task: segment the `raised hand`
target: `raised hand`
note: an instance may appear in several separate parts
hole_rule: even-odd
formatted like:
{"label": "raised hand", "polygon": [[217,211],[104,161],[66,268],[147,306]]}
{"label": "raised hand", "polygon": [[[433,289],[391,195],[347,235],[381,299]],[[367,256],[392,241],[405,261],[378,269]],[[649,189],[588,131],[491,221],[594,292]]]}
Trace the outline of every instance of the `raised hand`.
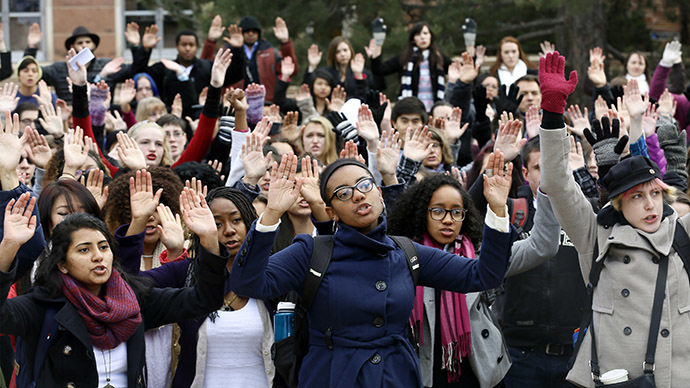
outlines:
{"label": "raised hand", "polygon": [[177,75],[184,73],[184,68],[178,63],[172,60],[162,58],[160,61],[164,66],[167,69],[171,71]]}
{"label": "raised hand", "polygon": [[307,84],[302,84],[299,89],[298,93],[296,94],[295,99],[297,101],[303,101],[311,98],[311,95],[309,87]]}
{"label": "raised hand", "polygon": [[649,104],[647,96],[643,101],[639,88],[638,82],[634,79],[630,79],[624,89],[624,103],[630,118],[634,120],[642,117],[646,110]]}
{"label": "raised hand", "polygon": [[[73,85],[80,86],[85,86],[87,81],[87,71],[83,64],[77,63],[78,67],[78,70],[74,70],[71,65],[68,64],[67,66],[69,77]],[[66,62],[70,63],[69,62],[70,59],[76,56],[76,52],[73,48],[68,51],[66,58]]]}
{"label": "raised hand", "polygon": [[131,46],[139,47],[141,41],[141,37],[139,31],[139,25],[135,22],[129,22],[126,26],[125,32],[125,36],[127,43]]}
{"label": "raised hand", "polygon": [[322,53],[316,44],[312,44],[309,48],[307,53],[308,57],[309,72],[312,72],[317,69],[321,61],[322,57]]}
{"label": "raised hand", "polygon": [[173,101],[171,109],[171,114],[172,114],[180,118],[182,118],[182,113],[183,109],[181,96],[180,93],[177,93],[174,98]]}
{"label": "raised hand", "polygon": [[18,85],[12,82],[9,82],[4,84],[0,90],[0,112],[10,111],[11,112],[15,110],[17,106],[19,101],[19,97],[17,95],[18,89]]}
{"label": "raised hand", "polygon": [[131,170],[138,170],[146,168],[146,160],[141,150],[133,139],[125,133],[121,132],[116,134],[116,137],[118,141],[117,146],[117,151],[118,157],[121,163]]}
{"label": "raised hand", "polygon": [[599,47],[598,46],[591,49],[589,50],[590,58],[590,64],[596,61],[603,64],[606,57],[607,56],[603,55],[603,50]]}
{"label": "raised hand", "polygon": [[421,162],[428,157],[431,152],[431,135],[428,130],[428,126],[422,127],[420,124],[414,131],[408,130],[405,135],[405,141],[403,151],[404,156],[414,161]]}
{"label": "raised hand", "polygon": [[272,123],[277,123],[282,122],[282,118],[280,115],[280,107],[274,104],[273,104],[269,106],[268,111],[265,117],[269,119]]}
{"label": "raised hand", "polygon": [[566,80],[564,75],[565,67],[565,57],[561,56],[557,50],[552,53],[548,53],[544,58],[540,58],[539,65],[539,75],[540,87],[542,94],[541,108],[547,111],[560,114],[564,113],[567,98],[575,89],[577,85],[577,71],[573,70],[570,74],[569,80]]}
{"label": "raised hand", "polygon": [[212,20],[211,26],[209,28],[208,32],[207,39],[211,41],[215,41],[219,39],[222,35],[225,29],[222,25],[222,18],[220,15],[216,15]]}
{"label": "raised hand", "polygon": [[555,44],[553,44],[548,41],[540,42],[541,52],[539,52],[539,56],[543,58],[544,57],[549,53],[553,53],[555,50]]}
{"label": "raised hand", "polygon": [[245,144],[243,143],[240,158],[244,166],[245,172],[244,182],[255,186],[264,175],[272,159],[272,152],[270,152],[264,156],[263,151],[263,147],[268,139],[256,133],[250,133],[247,137]]}
{"label": "raised hand", "polygon": [[364,158],[359,154],[357,145],[351,140],[346,142],[343,148],[340,152],[339,157],[341,159],[354,159],[364,164],[365,164]]}
{"label": "raised hand", "polygon": [[283,119],[283,122],[281,128],[281,136],[287,139],[290,143],[294,143],[299,137],[299,131],[298,124],[299,112],[287,112]]}
{"label": "raised hand", "polygon": [[104,177],[104,172],[98,169],[94,169],[89,172],[87,179],[84,174],[80,177],[80,181],[91,193],[94,197],[100,209],[103,209],[107,200],[109,192],[108,187],[103,185]]}
{"label": "raised hand", "polygon": [[485,172],[483,185],[484,191],[484,196],[488,203],[490,208],[498,217],[506,217],[506,206],[507,198],[511,188],[513,164],[509,162],[504,168],[504,158],[503,153],[499,151],[495,151],[489,155],[489,158]]}
{"label": "raised hand", "polygon": [[160,200],[163,190],[161,187],[154,194],[151,174],[145,170],[137,170],[135,176],[130,178],[129,184],[130,192],[130,207],[132,222],[141,222],[146,223],[151,215],[155,212]]}
{"label": "raised hand", "polygon": [[528,137],[531,138],[535,137],[539,135],[539,131],[541,120],[539,113],[539,108],[535,106],[530,106],[527,111],[525,117],[525,125]]}
{"label": "raised hand", "polygon": [[63,175],[71,175],[71,178],[76,179],[75,173],[84,165],[88,157],[88,153],[91,146],[91,138],[84,139],[83,131],[78,125],[75,129],[70,129],[67,140],[64,142],[63,149],[65,162],[63,170]]}
{"label": "raised hand", "polygon": [[222,38],[232,47],[241,47],[244,42],[242,33],[242,29],[235,24],[231,24],[227,29],[229,36]]}
{"label": "raised hand", "polygon": [[125,58],[119,57],[111,60],[104,66],[99,74],[101,78],[105,79],[111,75],[121,71],[124,60]]}
{"label": "raised hand", "polygon": [[519,120],[509,120],[506,124],[501,124],[497,133],[494,148],[494,152],[500,151],[503,159],[507,161],[512,161],[519,155],[522,148],[527,141],[527,139],[523,138],[520,135],[522,127],[522,122]]}
{"label": "raised hand", "polygon": [[205,186],[202,181],[197,179],[196,177],[193,177],[191,181],[190,180],[186,180],[184,186],[195,192],[195,194],[202,196],[205,198],[206,197],[208,192],[208,188],[206,184]]}
{"label": "raised hand", "polygon": [[664,115],[673,117],[675,115],[677,103],[670,92],[666,89],[661,95],[658,101],[658,111],[660,115]]}
{"label": "raised hand", "polygon": [[162,204],[159,204],[156,209],[160,223],[156,226],[159,232],[160,239],[167,249],[169,258],[175,258],[180,256],[184,250],[184,232],[179,214],[173,215],[172,211],[169,207]]}
{"label": "raised hand", "polygon": [[484,63],[485,59],[486,51],[486,47],[482,45],[478,45],[475,49],[476,50],[475,57],[476,55],[475,66],[479,68]]}
{"label": "raised hand", "polygon": [[673,64],[680,60],[682,54],[681,49],[681,43],[675,39],[674,41],[667,43],[665,46],[663,54],[661,61],[662,66],[669,67],[673,66]]}
{"label": "raised hand", "polygon": [[29,161],[40,168],[45,168],[45,167],[52,156],[52,152],[47,141],[43,135],[39,134],[37,130],[29,128],[25,129],[26,137],[26,148],[25,148]]}
{"label": "raised hand", "polygon": [[455,144],[460,137],[462,137],[468,128],[469,122],[461,126],[462,109],[455,107],[452,111],[450,117],[445,121],[444,134],[447,140],[451,144]]}
{"label": "raised hand", "polygon": [[180,196],[180,206],[182,210],[183,219],[188,229],[199,237],[202,246],[211,253],[218,255],[220,251],[218,242],[217,231],[213,214],[207,204],[204,197],[196,194],[188,188],[184,188]]}
{"label": "raised hand", "polygon": [[[19,130],[20,126],[18,113],[13,115],[7,110],[5,114],[4,126],[0,126],[0,174],[2,181],[3,190],[10,190],[17,186],[19,182],[17,176],[16,169],[20,161],[22,145],[22,142],[19,137]],[[5,175],[8,175],[8,181],[5,180]]]}
{"label": "raised hand", "polygon": [[49,135],[52,135],[55,139],[64,137],[64,127],[62,119],[62,112],[60,107],[54,108],[52,104],[47,104],[45,105],[41,105],[40,109],[42,116],[39,120],[39,122]]}
{"label": "raised hand", "polygon": [[450,176],[454,178],[456,180],[465,188],[466,188],[466,182],[467,176],[466,172],[462,171],[458,168],[454,166],[453,165],[450,172],[446,171],[445,174]]}
{"label": "raised hand", "polygon": [[611,166],[618,162],[620,156],[624,151],[628,142],[628,136],[625,135],[619,138],[620,132],[620,122],[617,118],[612,120],[612,126],[608,116],[604,116],[600,121],[596,119],[592,121],[592,131],[586,128],[583,134],[592,147],[594,151],[597,164],[600,168],[604,166]]}
{"label": "raised hand", "polygon": [[38,23],[33,23],[29,28],[29,32],[27,36],[27,46],[31,48],[38,48],[42,40],[42,33],[40,27]]}
{"label": "raised hand", "polygon": [[394,130],[392,131],[383,131],[381,140],[377,152],[377,167],[382,176],[382,183],[387,186],[398,183],[396,175],[396,171],[400,156],[401,141],[398,138],[398,132]]}
{"label": "raised hand", "polygon": [[350,63],[350,66],[353,73],[356,79],[360,79],[362,76],[364,69],[365,64],[365,60],[364,56],[360,53],[357,53],[352,59]]}
{"label": "raised hand", "polygon": [[281,62],[281,69],[280,67],[281,73],[281,80],[285,82],[289,82],[292,75],[295,71],[295,64],[293,61],[292,57],[286,56],[288,57],[283,58]]}
{"label": "raised hand", "polygon": [[462,65],[460,68],[460,73],[459,77],[460,81],[466,84],[471,84],[477,77],[479,73],[479,67],[475,66],[473,57],[467,52],[462,52]]}
{"label": "raised hand", "polygon": [[230,97],[230,103],[236,112],[246,112],[249,106],[247,102],[244,90],[239,88],[234,90]]}
{"label": "raised hand", "polygon": [[300,192],[302,196],[310,205],[315,204],[323,203],[320,193],[319,178],[321,170],[316,159],[312,160],[310,156],[308,155],[301,159],[302,182],[303,182]]}
{"label": "raised hand", "polygon": [[519,94],[519,88],[514,82],[507,91],[506,89],[506,85],[500,85],[499,92],[498,96],[494,97],[493,102],[495,103],[497,111],[500,114],[504,112],[516,112],[524,96]]}
{"label": "raised hand", "polygon": [[379,129],[375,122],[371,111],[367,104],[362,104],[359,109],[358,114],[358,120],[356,127],[359,136],[363,138],[367,141],[367,145],[371,152],[378,148],[379,134]]}
{"label": "raised hand", "polygon": [[52,105],[52,94],[50,89],[47,84],[44,80],[40,80],[37,85],[37,89],[38,93],[31,95],[34,99],[40,106],[47,105]]}
{"label": "raised hand", "polygon": [[574,171],[585,166],[586,166],[584,155],[581,143],[575,141],[574,137],[570,136],[570,143],[571,147],[569,155],[569,165],[572,171]]}
{"label": "raised hand", "polygon": [[106,131],[110,132],[117,131],[127,131],[127,124],[123,119],[119,111],[115,110],[113,114],[109,111],[106,112],[105,120],[106,124],[105,127]]}
{"label": "raised hand", "polygon": [[649,104],[647,109],[642,119],[642,127],[645,137],[648,137],[652,135],[656,132],[656,126],[659,114],[656,109],[656,104]]}
{"label": "raised hand", "polygon": [[450,84],[454,84],[460,77],[461,70],[460,70],[462,65],[460,61],[461,60],[455,60],[449,65],[447,77],[447,82]]}
{"label": "raised hand", "polygon": [[568,107],[568,114],[573,125],[573,126],[569,128],[571,131],[581,137],[583,136],[583,132],[585,128],[588,128],[590,124],[588,119],[589,115],[588,109],[586,106],[584,110],[584,116],[580,109],[579,105],[575,104]]}
{"label": "raised hand", "polygon": [[142,45],[145,49],[150,50],[155,47],[162,38],[158,36],[159,28],[155,23],[146,27],[142,39]]}
{"label": "raised hand", "polygon": [[129,105],[133,101],[136,96],[135,82],[131,79],[126,79],[121,85],[118,98],[120,105]]}
{"label": "raised hand", "polygon": [[600,119],[607,114],[609,108],[606,102],[600,94],[597,99],[595,101],[595,119]]}
{"label": "raised hand", "polygon": [[[2,240],[2,244],[9,244],[17,249],[22,245],[30,240],[34,235],[37,224],[37,220],[36,216],[32,214],[36,201],[36,197],[32,197],[30,192],[25,192],[16,199],[11,199],[5,208],[4,219],[4,232]],[[14,256],[9,257],[9,262],[14,259]],[[6,271],[9,268],[0,268],[0,270]]]}
{"label": "raised hand", "polygon": [[365,51],[367,55],[370,59],[374,59],[380,56],[382,50],[382,46],[376,44],[376,39],[372,38],[369,43],[369,45],[364,47]]}
{"label": "raised hand", "polygon": [[211,86],[218,88],[223,86],[224,81],[227,70],[231,63],[232,59],[232,53],[230,49],[225,49],[221,48],[216,55],[213,64],[211,71]]}
{"label": "raised hand", "polygon": [[346,100],[347,96],[345,90],[341,85],[337,85],[333,90],[329,104],[330,110],[335,111],[340,111]]}
{"label": "raised hand", "polygon": [[289,32],[286,22],[280,17],[275,18],[275,25],[273,28],[274,35],[283,45],[289,41]]}
{"label": "raised hand", "polygon": [[282,156],[280,165],[274,162],[270,172],[271,180],[267,196],[268,200],[266,209],[262,216],[262,224],[267,225],[274,225],[280,218],[293,204],[299,197],[303,182],[302,178],[296,179],[296,172],[298,160],[294,154],[286,155]]}

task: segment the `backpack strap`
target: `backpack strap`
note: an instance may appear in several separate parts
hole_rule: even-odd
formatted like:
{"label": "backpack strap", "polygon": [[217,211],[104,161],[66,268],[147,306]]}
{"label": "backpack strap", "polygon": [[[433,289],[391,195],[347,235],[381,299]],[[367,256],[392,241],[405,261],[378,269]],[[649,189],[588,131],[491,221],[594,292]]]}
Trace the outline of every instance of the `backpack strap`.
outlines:
{"label": "backpack strap", "polygon": [[593,289],[597,286],[604,263],[604,259],[597,261],[597,258],[599,254],[598,239],[595,242],[592,260],[592,266],[589,275],[589,282],[586,288],[589,298],[589,305],[583,313],[576,340],[574,346],[574,351],[568,363],[568,369],[572,369],[578,353],[585,336],[586,331],[589,327],[592,320],[593,312],[591,307],[593,302]]}
{"label": "backpack strap", "polygon": [[683,263],[687,274],[690,281],[690,238],[679,220],[677,221],[673,243],[673,247],[680,257]]}
{"label": "backpack strap", "polygon": [[413,282],[415,287],[419,284],[419,262],[416,248],[413,243],[412,240],[407,237],[401,236],[389,236],[403,251],[406,257],[408,266],[412,277]]}
{"label": "backpack strap", "polygon": [[518,230],[518,234],[522,233],[525,224],[527,219],[528,208],[527,199],[522,197],[517,198],[513,198],[512,203],[511,220],[511,224]]}

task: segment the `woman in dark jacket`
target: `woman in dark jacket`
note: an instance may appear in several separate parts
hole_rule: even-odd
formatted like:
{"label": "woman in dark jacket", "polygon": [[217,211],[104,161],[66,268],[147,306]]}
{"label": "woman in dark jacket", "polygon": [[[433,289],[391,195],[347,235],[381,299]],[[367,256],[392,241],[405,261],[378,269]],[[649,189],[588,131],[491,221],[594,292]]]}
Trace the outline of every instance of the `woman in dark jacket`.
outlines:
{"label": "woman in dark jacket", "polygon": [[435,101],[443,100],[445,95],[445,76],[452,61],[449,57],[440,52],[434,43],[434,36],[428,24],[419,21],[409,32],[407,47],[403,52],[384,62],[381,57],[381,48],[372,40],[366,50],[367,54],[372,61],[372,71],[376,77],[382,77],[397,72],[401,78],[401,98],[412,96],[418,97],[425,105],[429,112]]}
{"label": "woman in dark jacket", "polygon": [[[104,386],[109,387],[144,387],[144,330],[213,311],[222,304],[225,263],[228,258],[224,248],[219,246],[215,237],[215,228],[209,230],[194,210],[200,206],[198,199],[188,198],[184,218],[188,227],[203,236],[200,269],[203,281],[191,288],[173,290],[154,288],[145,281],[129,277],[118,270],[119,264],[113,251],[114,241],[103,222],[94,216],[78,213],[69,216],[53,230],[50,248],[46,250],[37,271],[36,285],[33,292],[7,300],[7,296],[16,267],[15,255],[20,246],[32,237],[36,228],[36,218],[31,216],[35,201],[26,193],[8,204],[4,216],[4,235],[0,247],[0,325],[2,333],[20,336],[25,341],[26,363],[20,367],[32,374],[35,360],[43,358],[36,349],[48,346],[37,380],[37,386],[50,387]],[[40,334],[47,323],[61,328],[46,337]],[[51,310],[54,314],[53,320],[44,319]],[[123,256],[132,252],[122,251]]]}

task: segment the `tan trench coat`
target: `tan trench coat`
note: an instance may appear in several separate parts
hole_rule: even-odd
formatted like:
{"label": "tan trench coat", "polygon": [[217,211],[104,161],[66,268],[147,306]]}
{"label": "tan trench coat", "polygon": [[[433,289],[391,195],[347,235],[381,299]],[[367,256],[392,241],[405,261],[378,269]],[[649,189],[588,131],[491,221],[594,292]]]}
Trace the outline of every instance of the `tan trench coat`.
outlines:
{"label": "tan trench coat", "polygon": [[[598,260],[606,259],[598,285],[594,292],[592,307],[601,374],[613,369],[626,369],[631,379],[642,375],[658,266],[651,260],[662,255],[669,255],[669,269],[655,359],[656,367],[654,374],[657,388],[677,388],[690,386],[690,281],[681,259],[671,246],[675,230],[677,217],[675,212],[665,218],[657,232],[649,234],[627,225],[616,224],[610,228],[599,225],[590,205],[575,182],[568,166],[569,136],[565,129],[555,130],[541,129],[541,174],[540,189],[549,196],[556,216],[578,251],[583,279],[587,285],[596,238],[599,246]],[[589,364],[591,352],[591,337],[588,332],[580,349],[574,366],[567,376],[568,381],[584,387],[594,387]],[[690,215],[681,218],[681,222],[686,231],[690,230]]]}

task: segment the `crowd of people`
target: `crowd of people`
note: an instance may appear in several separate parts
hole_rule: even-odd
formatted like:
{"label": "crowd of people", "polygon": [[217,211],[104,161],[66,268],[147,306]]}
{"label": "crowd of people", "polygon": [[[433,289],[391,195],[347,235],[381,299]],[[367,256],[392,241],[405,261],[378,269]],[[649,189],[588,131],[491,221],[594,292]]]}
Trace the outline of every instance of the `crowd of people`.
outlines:
{"label": "crowd of people", "polygon": [[[17,387],[482,387],[595,387],[627,381],[625,387],[683,387],[690,379],[690,199],[688,195],[690,102],[680,42],[667,42],[652,74],[644,52],[630,52],[621,75],[608,80],[603,49],[593,46],[583,83],[593,97],[590,106],[567,105],[578,83],[577,71],[565,76],[566,59],[544,41],[538,65],[531,62],[517,39],[508,36],[500,40],[493,64],[487,62],[487,50],[469,39],[462,54],[441,52],[428,23],[412,25],[405,49],[399,54],[384,52],[380,36],[358,53],[346,37],[333,37],[325,58],[317,45],[296,54],[286,21],[277,16],[271,38],[252,15],[226,27],[216,15],[203,42],[194,30],[181,30],[175,39],[177,58],[151,63],[151,51],[160,41],[157,25],[126,24],[125,35],[133,61],[96,57],[85,65],[72,60],[85,48],[97,53],[100,37],[80,25],[65,42],[66,60],[42,66],[35,58],[43,37],[39,24],[30,26],[24,57],[12,64],[0,29],[1,80],[15,74],[17,81],[0,85],[0,205],[0,386]],[[310,299],[301,327],[309,347],[293,346],[297,360],[290,374],[277,364],[273,318],[280,302],[299,302]],[[298,54],[308,63],[296,93],[287,93],[299,77]],[[395,99],[385,96],[386,80],[400,79]],[[314,269],[317,257],[327,258],[324,270]]]}

